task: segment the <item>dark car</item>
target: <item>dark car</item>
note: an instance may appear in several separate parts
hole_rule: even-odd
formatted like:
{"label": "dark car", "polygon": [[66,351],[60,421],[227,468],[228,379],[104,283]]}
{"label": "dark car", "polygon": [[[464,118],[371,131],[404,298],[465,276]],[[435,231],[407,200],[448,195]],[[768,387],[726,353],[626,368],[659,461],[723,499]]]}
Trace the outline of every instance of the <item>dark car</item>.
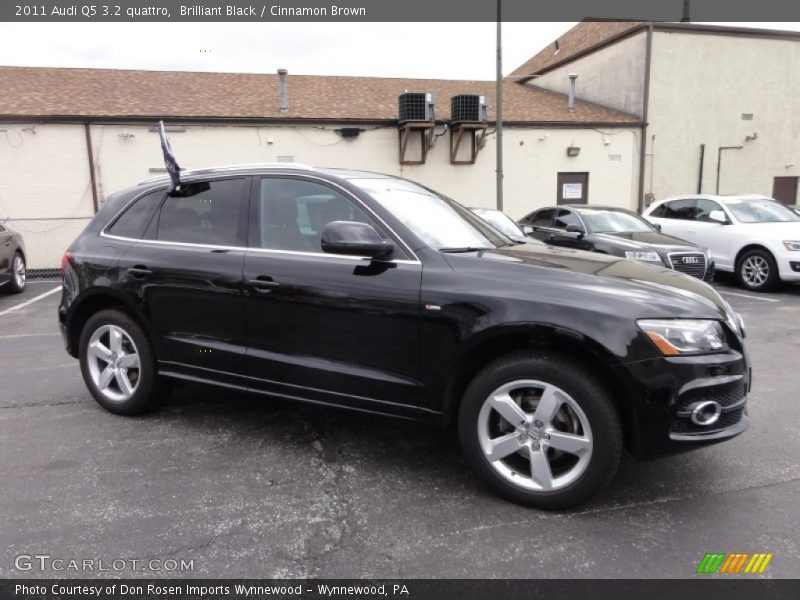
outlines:
{"label": "dark car", "polygon": [[737,436],[747,428],[746,401],[750,378],[741,322],[717,292],[699,280],[616,257],[538,244],[516,244],[457,203],[408,180],[370,173],[293,167],[238,167],[185,173],[178,191],[168,193],[168,180],[149,181],[113,195],[66,253],[58,317],[67,351],[79,360],[82,375],[93,397],[110,412],[133,415],[150,407],[169,390],[171,379],[202,383],[276,397],[456,426],[468,462],[495,491],[515,501],[545,508],[569,507],[591,496],[613,477],[624,446],[644,459],[695,448]]}
{"label": "dark car", "polygon": [[503,212],[495,209],[477,208],[470,208],[469,210],[476,214],[493,227],[513,240],[520,242],[529,242],[533,238],[529,238],[514,220]]}
{"label": "dark car", "polygon": [[24,243],[20,234],[10,229],[4,224],[0,222],[0,291],[8,293],[20,293],[26,288],[26,255]]}
{"label": "dark car", "polygon": [[682,239],[661,233],[659,229],[634,212],[617,207],[575,205],[564,205],[541,208],[520,219],[519,223],[529,236],[553,245],[584,250],[622,257],[675,270],[708,281],[713,278],[714,266],[704,249]]}

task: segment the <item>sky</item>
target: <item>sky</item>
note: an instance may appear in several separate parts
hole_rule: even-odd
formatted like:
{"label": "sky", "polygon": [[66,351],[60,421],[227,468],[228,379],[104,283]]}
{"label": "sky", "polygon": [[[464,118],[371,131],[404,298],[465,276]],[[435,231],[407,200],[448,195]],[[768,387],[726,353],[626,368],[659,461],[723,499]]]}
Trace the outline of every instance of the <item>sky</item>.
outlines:
{"label": "sky", "polygon": [[[369,76],[490,80],[495,78],[495,23],[89,23],[0,23],[0,65],[15,66],[93,67],[100,68],[269,73],[283,67],[296,74]],[[506,75],[572,27],[575,23],[503,23],[503,70]],[[743,23],[738,25],[782,29],[800,30],[800,23]]]}

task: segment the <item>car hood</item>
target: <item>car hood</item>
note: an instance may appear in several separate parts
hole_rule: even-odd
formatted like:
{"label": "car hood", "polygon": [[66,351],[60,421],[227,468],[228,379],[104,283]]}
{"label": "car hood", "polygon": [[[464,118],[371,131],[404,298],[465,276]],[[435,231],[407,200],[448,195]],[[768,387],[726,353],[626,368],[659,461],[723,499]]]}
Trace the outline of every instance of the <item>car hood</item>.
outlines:
{"label": "car hood", "polygon": [[741,231],[745,231],[753,235],[766,236],[778,241],[789,240],[800,240],[800,222],[777,222],[755,223],[740,223],[732,226]]}
{"label": "car hood", "polygon": [[546,245],[520,244],[518,245],[466,254],[447,254],[447,260],[454,269],[481,269],[481,276],[498,280],[498,285],[512,293],[516,290],[534,290],[560,299],[566,303],[571,302],[577,290],[595,297],[596,301],[605,304],[614,301],[636,304],[641,317],[717,318],[727,320],[731,318],[729,306],[713,288],[696,278],[668,269],[608,255]]}
{"label": "car hood", "polygon": [[664,247],[673,250],[677,247],[694,250],[698,250],[696,246],[690,242],[673,236],[657,232],[618,232],[612,233],[600,233],[594,234],[597,238],[621,245],[630,246],[631,249],[638,249],[647,246],[655,246]]}

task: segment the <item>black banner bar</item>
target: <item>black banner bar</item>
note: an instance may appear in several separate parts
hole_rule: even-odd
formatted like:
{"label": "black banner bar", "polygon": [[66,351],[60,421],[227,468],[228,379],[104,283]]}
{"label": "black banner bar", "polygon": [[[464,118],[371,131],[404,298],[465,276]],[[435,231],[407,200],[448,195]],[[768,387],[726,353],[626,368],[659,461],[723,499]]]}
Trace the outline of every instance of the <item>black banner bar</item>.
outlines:
{"label": "black banner bar", "polygon": [[743,599],[796,600],[800,595],[800,581],[756,579],[734,576],[722,578],[702,576],[691,580],[397,580],[213,580],[187,579],[146,580],[136,579],[102,580],[0,580],[0,597],[4,600],[219,600],[268,600],[278,598],[312,600],[335,599],[443,600],[452,598],[462,600],[610,600],[663,600],[736,600]]}
{"label": "black banner bar", "polygon": [[[82,22],[287,22],[291,21],[346,22],[489,22],[497,20],[497,0],[191,0],[109,0],[105,3],[88,0],[6,0],[0,4],[0,21],[21,22],[71,21]],[[502,0],[502,21],[514,22],[577,21],[588,18],[628,19],[650,21],[679,21],[684,13],[684,0]],[[690,15],[692,22],[733,22],[800,21],[800,3],[788,0],[690,0]]]}

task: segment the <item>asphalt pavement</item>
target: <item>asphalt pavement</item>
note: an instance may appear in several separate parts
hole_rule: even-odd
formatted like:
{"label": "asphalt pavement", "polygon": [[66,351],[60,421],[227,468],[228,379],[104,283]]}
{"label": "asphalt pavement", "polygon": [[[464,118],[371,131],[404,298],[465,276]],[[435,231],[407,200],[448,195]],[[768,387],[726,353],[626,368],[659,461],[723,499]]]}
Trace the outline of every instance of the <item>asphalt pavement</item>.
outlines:
{"label": "asphalt pavement", "polygon": [[[32,281],[23,295],[0,298],[0,577],[186,576],[195,577],[698,577],[694,571],[706,552],[768,552],[774,555],[763,577],[797,577],[800,571],[800,421],[797,416],[800,380],[800,286],[787,286],[774,294],[748,294],[724,279],[717,287],[745,320],[754,372],[749,431],[731,442],[647,463],[624,456],[617,477],[599,497],[571,512],[550,513],[513,505],[492,495],[465,466],[455,433],[404,421],[315,408],[195,385],[181,387],[153,413],[135,418],[116,417],[100,408],[83,386],[77,362],[64,352],[55,319],[59,292],[36,298],[60,286],[55,281]],[[63,560],[127,561],[120,571],[17,570],[19,555],[44,555]],[[182,559],[192,570],[164,570]]]}

